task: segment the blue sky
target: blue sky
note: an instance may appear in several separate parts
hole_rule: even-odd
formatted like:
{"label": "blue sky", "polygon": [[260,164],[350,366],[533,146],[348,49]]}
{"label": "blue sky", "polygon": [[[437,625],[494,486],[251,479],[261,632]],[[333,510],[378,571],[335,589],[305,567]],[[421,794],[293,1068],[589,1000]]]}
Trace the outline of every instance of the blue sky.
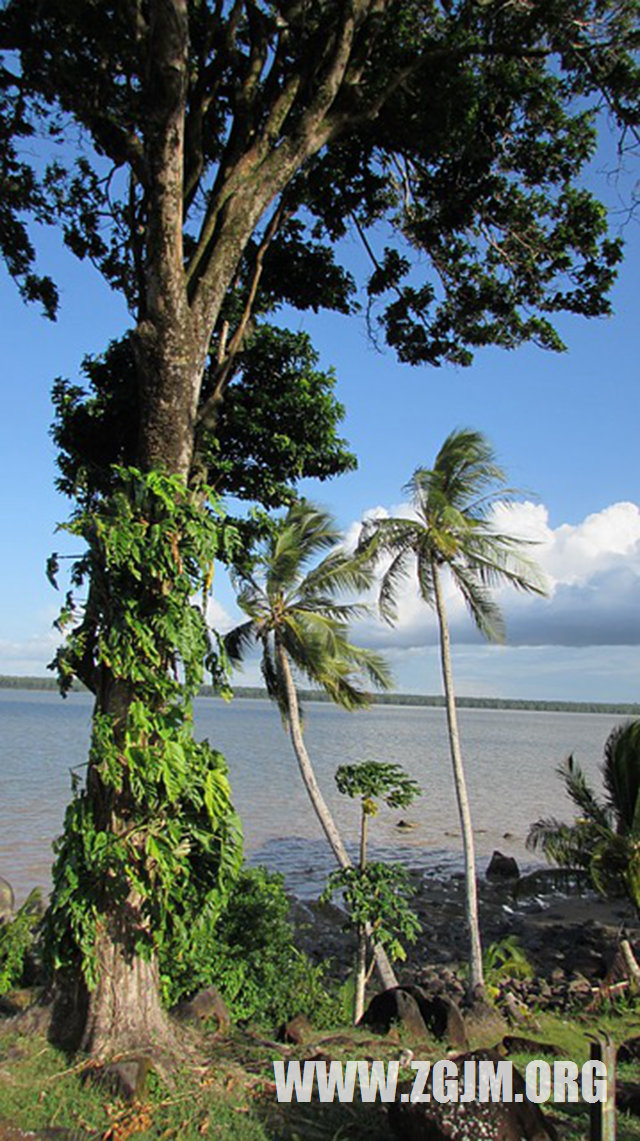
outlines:
{"label": "blue sky", "polygon": [[[613,297],[615,316],[597,321],[566,317],[558,324],[570,350],[560,356],[529,347],[510,353],[487,349],[470,369],[428,369],[397,365],[391,352],[380,354],[368,342],[363,319],[334,316],[292,316],[291,327],[309,330],[325,367],[336,366],[338,396],[348,409],[343,431],[359,458],[358,471],[326,484],[308,483],[304,492],[330,508],[346,531],[368,510],[403,510],[403,486],[416,466],[428,466],[451,428],[465,424],[488,434],[512,483],[527,490],[526,503],[513,518],[514,526],[540,540],[539,558],[550,580],[551,599],[528,603],[501,596],[513,644],[491,648],[480,643],[451,596],[457,686],[460,693],[583,700],[631,701],[640,699],[640,533],[638,460],[638,283],[640,279],[640,226],[633,220],[623,229],[628,251]],[[61,312],[55,325],[22,304],[6,274],[1,279],[4,411],[0,422],[0,507],[3,521],[4,551],[0,608],[0,673],[43,674],[56,644],[51,626],[59,601],[43,576],[46,556],[61,543],[53,529],[67,515],[67,503],[54,491],[54,448],[48,436],[51,382],[58,374],[75,378],[83,354],[98,352],[126,326],[127,313],[89,265],[80,265],[61,250],[54,232],[41,231],[40,262],[61,284]],[[400,689],[427,692],[440,691],[434,623],[408,591],[397,631],[369,622],[359,631],[361,639],[386,648]],[[225,627],[235,616],[231,591],[220,578],[211,613]],[[604,181],[600,190],[614,203],[617,192]],[[243,681],[257,680],[256,667],[248,666]]]}

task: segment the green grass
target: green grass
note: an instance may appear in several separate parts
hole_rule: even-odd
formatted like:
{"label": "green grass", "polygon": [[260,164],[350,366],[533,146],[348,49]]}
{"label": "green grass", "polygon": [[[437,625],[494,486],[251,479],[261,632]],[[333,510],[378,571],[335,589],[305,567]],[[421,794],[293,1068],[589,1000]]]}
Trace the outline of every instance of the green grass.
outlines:
{"label": "green grass", "polygon": [[[0,1035],[0,1120],[25,1130],[64,1129],[76,1141],[200,1141],[203,1137],[239,1141],[377,1141],[389,1141],[391,1135],[382,1105],[299,1104],[279,1105],[276,1100],[272,1064],[274,1057],[302,1059],[319,1055],[335,1059],[364,1058],[387,1060],[397,1056],[403,1045],[413,1045],[416,1057],[440,1057],[444,1050],[433,1042],[411,1044],[403,1034],[380,1039],[368,1033],[343,1028],[332,1033],[319,1033],[304,1047],[282,1047],[238,1029],[223,1039],[212,1035],[203,1039],[201,1061],[176,1073],[169,1086],[152,1074],[144,1104],[129,1107],[92,1083],[83,1081],[82,1064],[49,1045],[41,1036]],[[539,1030],[524,1031],[533,1039],[557,1044],[565,1056],[581,1064],[589,1055],[589,1035],[606,1029],[618,1042],[640,1033],[640,1015],[631,1009],[607,1010],[598,1019],[566,1018],[550,1015],[538,1015]],[[548,1107],[563,1141],[584,1141],[588,1136],[588,1113],[583,1105],[564,1107]],[[620,1117],[617,1141],[640,1141],[640,1124],[637,1119]],[[621,1067],[620,1077],[638,1081],[638,1067]],[[521,1070],[532,1055],[523,1055],[514,1059]]]}

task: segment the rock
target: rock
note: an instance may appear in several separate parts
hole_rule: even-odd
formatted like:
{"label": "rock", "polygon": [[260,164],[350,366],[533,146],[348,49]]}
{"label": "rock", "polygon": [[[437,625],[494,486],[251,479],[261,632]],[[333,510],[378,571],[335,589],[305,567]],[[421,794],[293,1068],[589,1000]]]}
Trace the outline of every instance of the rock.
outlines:
{"label": "rock", "polygon": [[434,1037],[444,1040],[454,1048],[459,1049],[466,1049],[468,1045],[465,1023],[459,1007],[452,999],[445,995],[428,995],[420,987],[408,987],[409,991],[417,1001],[423,1019],[429,1030]]}
{"label": "rock", "polygon": [[0,876],[0,921],[10,918],[14,912],[15,906],[15,897],[13,889],[9,882]]}
{"label": "rock", "polygon": [[114,1095],[130,1103],[140,1100],[145,1092],[148,1075],[152,1067],[151,1059],[146,1056],[134,1056],[106,1065],[96,1073],[94,1071],[87,1074],[100,1085],[107,1089]]}
{"label": "rock", "polygon": [[512,856],[506,856],[497,850],[494,850],[485,874],[488,879],[519,879],[520,873],[517,861]]}
{"label": "rock", "polygon": [[463,1012],[464,1024],[467,1035],[484,1043],[492,1044],[503,1037],[508,1031],[508,1025],[505,1019],[497,1009],[481,999],[477,999]]}
{"label": "rock", "polygon": [[427,996],[418,1002],[420,1013],[430,1033],[437,1039],[445,1042],[452,1047],[458,1049],[466,1048],[467,1042],[464,1023],[458,1005],[445,994]]}
{"label": "rock", "polygon": [[441,978],[434,980],[428,990],[423,987],[405,984],[402,988],[406,994],[411,996],[418,1006],[422,1020],[431,1034],[454,1046],[456,1050],[467,1050],[468,1042],[460,1007],[445,992],[445,980]]}
{"label": "rock", "polygon": [[[554,1126],[545,1119],[539,1107],[523,1098],[522,1103],[482,1102],[478,1101],[442,1103],[434,1101],[411,1104],[401,1098],[411,1093],[412,1083],[403,1083],[398,1086],[395,1102],[389,1107],[389,1120],[394,1134],[401,1141],[481,1141],[535,1141],[556,1141],[557,1135]],[[500,1061],[499,1056],[493,1051],[479,1051],[455,1057],[458,1073],[462,1075],[464,1062],[470,1060]],[[513,1092],[524,1095],[525,1084],[521,1074],[513,1070]],[[432,1073],[425,1084],[425,1092],[432,1092]]]}
{"label": "rock", "polygon": [[365,1025],[377,1033],[388,1034],[395,1024],[400,1024],[412,1038],[425,1038],[427,1033],[427,1028],[416,999],[409,993],[408,988],[393,987],[373,997],[359,1024]]}
{"label": "rock", "polygon": [[298,1014],[280,1027],[277,1036],[279,1041],[299,1045],[304,1044],[311,1036],[313,1032],[312,1026],[306,1015],[302,1014]]}
{"label": "rock", "polygon": [[590,982],[581,973],[577,972],[572,980],[568,983],[567,994],[573,997],[590,997],[592,992],[592,987]]}
{"label": "rock", "polygon": [[218,1031],[225,1032],[230,1026],[230,1015],[223,999],[216,987],[209,987],[197,993],[191,1000],[181,1002],[171,1011],[180,1021],[204,1022],[215,1018]]}
{"label": "rock", "polygon": [[502,1040],[502,1044],[507,1054],[520,1053],[530,1053],[536,1057],[551,1056],[562,1058],[567,1053],[563,1049],[556,1045],[551,1043],[546,1043],[524,1037],[506,1035]]}
{"label": "rock", "polygon": [[506,992],[502,997],[502,1003],[507,1012],[509,1018],[512,1022],[520,1025],[529,1021],[530,1013],[526,1005],[511,992]]}

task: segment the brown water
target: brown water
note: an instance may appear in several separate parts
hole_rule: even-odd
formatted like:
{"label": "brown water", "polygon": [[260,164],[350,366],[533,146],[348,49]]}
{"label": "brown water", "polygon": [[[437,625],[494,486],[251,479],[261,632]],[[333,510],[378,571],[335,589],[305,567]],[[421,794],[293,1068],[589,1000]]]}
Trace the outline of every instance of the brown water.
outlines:
{"label": "brown water", "polygon": [[[403,765],[422,786],[424,796],[406,811],[382,811],[372,824],[373,848],[414,865],[446,871],[460,866],[460,842],[448,751],[444,710],[422,707],[382,706],[352,715],[323,704],[307,705],[306,739],[323,791],[345,835],[356,841],[357,807],[336,792],[332,776],[339,764],[364,760],[391,761]],[[459,718],[481,869],[495,847],[525,859],[524,840],[530,823],[541,816],[571,817],[571,807],[553,770],[571,751],[598,785],[597,771],[607,734],[622,718],[614,715],[485,710],[462,710]],[[63,702],[54,692],[0,690],[0,874],[11,881],[20,899],[36,884],[48,887],[52,839],[59,833],[70,789],[71,769],[82,778],[87,755],[91,708],[90,695],[73,694]],[[309,896],[320,891],[332,860],[299,778],[295,759],[277,711],[265,700],[239,700],[228,705],[213,698],[196,702],[196,729],[228,757],[235,802],[243,821],[247,856],[284,872],[292,891]],[[400,818],[415,825],[410,831],[397,829]]]}

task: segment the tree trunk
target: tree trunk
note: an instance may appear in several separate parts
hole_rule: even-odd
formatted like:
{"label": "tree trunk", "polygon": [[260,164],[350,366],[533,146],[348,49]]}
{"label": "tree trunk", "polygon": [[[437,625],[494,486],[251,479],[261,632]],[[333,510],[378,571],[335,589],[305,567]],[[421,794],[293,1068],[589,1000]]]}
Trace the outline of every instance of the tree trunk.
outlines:
{"label": "tree trunk", "polygon": [[[339,865],[343,868],[349,868],[353,866],[331,814],[318,785],[312,765],[304,741],[301,726],[297,694],[290,666],[285,650],[280,644],[276,643],[276,653],[287,693],[288,726],[293,747],[298,763],[301,775],[316,814]],[[376,945],[373,949],[378,974],[381,982],[385,989],[397,986],[397,979],[384,949]],[[369,927],[366,935],[370,934]]]}
{"label": "tree trunk", "polygon": [[122,1053],[147,1053],[151,1049],[163,1052],[175,1051],[175,1036],[168,1016],[161,1003],[159,973],[156,958],[144,959],[129,949],[131,934],[129,927],[132,921],[128,914],[127,930],[123,930],[124,924],[116,917],[102,928],[97,939],[98,980],[95,989],[90,992],[88,1013],[81,1045],[93,1058],[105,1060]]}
{"label": "tree trunk", "polygon": [[[124,1052],[143,1052],[155,1048],[164,1052],[171,1051],[175,1036],[167,1012],[162,1006],[158,967],[155,955],[145,958],[136,951],[136,940],[148,934],[148,925],[142,913],[142,901],[132,887],[124,901],[120,899],[108,879],[97,903],[101,912],[94,951],[96,958],[96,984],[88,993],[88,1006],[81,1047],[96,1059],[103,1060]],[[132,808],[130,793],[123,791],[117,793],[104,785],[98,770],[101,758],[97,756],[91,758],[87,778],[87,789],[97,830],[117,834],[121,833]],[[116,740],[122,737],[133,695],[129,686],[116,681],[103,673],[96,700],[94,714],[107,713],[113,722]]]}
{"label": "tree trunk", "polygon": [[438,566],[432,561],[432,568],[436,608],[439,623],[441,660],[446,704],[451,759],[453,767],[455,789],[462,834],[465,865],[465,910],[470,939],[470,967],[469,990],[471,994],[478,995],[484,991],[484,979],[478,910],[474,842],[471,815],[461,752],[454,689],[449,630]]}

